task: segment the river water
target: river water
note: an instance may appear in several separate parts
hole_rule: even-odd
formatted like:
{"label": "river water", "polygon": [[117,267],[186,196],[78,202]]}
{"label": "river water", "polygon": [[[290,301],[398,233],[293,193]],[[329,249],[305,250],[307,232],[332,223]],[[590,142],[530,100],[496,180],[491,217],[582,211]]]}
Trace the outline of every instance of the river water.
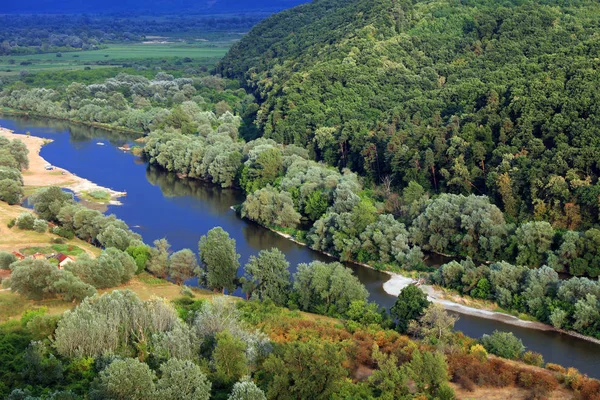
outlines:
{"label": "river water", "polygon": [[[12,117],[0,117],[0,126],[22,133],[29,132],[35,136],[52,139],[53,143],[42,148],[41,155],[50,163],[107,188],[127,192],[127,196],[120,199],[122,206],[108,206],[108,212],[122,219],[148,243],[166,236],[174,251],[189,247],[196,252],[199,237],[215,226],[220,226],[236,240],[241,265],[245,264],[250,255],[255,255],[261,250],[275,247],[284,252],[294,272],[298,263],[307,263],[315,260],[334,261],[328,257],[292,242],[262,227],[237,217],[230,207],[244,201],[243,193],[201,182],[183,179],[148,165],[133,156],[116,148],[132,141],[121,134],[53,120]],[[600,345],[555,332],[546,332],[513,326],[497,321],[461,314],[455,328],[469,336],[478,338],[495,330],[511,331],[520,338],[528,349],[542,354],[546,361],[574,367],[591,376],[600,378]],[[389,308],[396,299],[383,290],[383,283],[390,279],[387,274],[355,265],[349,265],[370,293],[370,300]]]}

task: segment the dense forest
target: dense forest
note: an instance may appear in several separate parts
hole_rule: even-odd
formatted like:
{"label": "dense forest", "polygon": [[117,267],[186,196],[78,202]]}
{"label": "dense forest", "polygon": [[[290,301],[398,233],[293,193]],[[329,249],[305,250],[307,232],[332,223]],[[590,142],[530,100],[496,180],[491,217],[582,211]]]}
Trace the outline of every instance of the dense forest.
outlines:
{"label": "dense forest", "polygon": [[266,137],[306,147],[315,158],[341,168],[348,167],[378,184],[390,178],[392,186],[401,189],[414,180],[430,193],[485,194],[502,209],[509,221],[544,220],[559,229],[589,228],[598,224],[598,125],[598,86],[600,82],[596,61],[600,52],[596,33],[600,23],[600,7],[597,1],[486,1],[320,0],[277,14],[262,22],[232,48],[217,69],[225,76],[239,79],[261,102],[255,121]]}

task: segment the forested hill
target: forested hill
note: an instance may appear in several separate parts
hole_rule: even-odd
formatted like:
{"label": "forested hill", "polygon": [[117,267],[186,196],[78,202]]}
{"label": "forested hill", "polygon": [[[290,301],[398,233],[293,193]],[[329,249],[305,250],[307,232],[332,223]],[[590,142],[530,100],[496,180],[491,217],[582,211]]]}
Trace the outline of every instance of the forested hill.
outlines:
{"label": "forested hill", "polygon": [[504,210],[509,219],[545,219],[556,227],[573,229],[597,224],[600,164],[600,70],[600,4],[591,0],[434,0],[317,0],[277,14],[259,24],[229,52],[217,69],[226,76],[238,78],[253,91],[262,104],[255,117],[264,134],[281,142],[306,145],[317,157],[340,167],[349,167],[379,183],[388,175],[398,189],[414,180],[433,193],[445,192],[487,194]]}

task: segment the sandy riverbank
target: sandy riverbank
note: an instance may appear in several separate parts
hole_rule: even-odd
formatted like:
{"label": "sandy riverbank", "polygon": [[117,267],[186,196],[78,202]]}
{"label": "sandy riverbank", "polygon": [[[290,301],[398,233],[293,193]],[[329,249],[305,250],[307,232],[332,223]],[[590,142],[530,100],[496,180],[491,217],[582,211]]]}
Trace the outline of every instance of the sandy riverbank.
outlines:
{"label": "sandy riverbank", "polygon": [[[535,321],[526,321],[512,315],[494,311],[466,306],[443,298],[444,294],[430,285],[420,285],[421,290],[427,294],[429,301],[440,304],[447,310],[466,315],[503,322],[510,325],[543,331],[553,331],[561,333],[594,343],[600,344],[600,340],[571,331],[557,329],[550,325]],[[393,296],[397,297],[404,288],[412,284],[418,284],[415,279],[396,273],[388,271],[380,271],[389,275],[390,279],[383,284],[383,288],[385,292]],[[296,240],[289,234],[283,233],[268,227],[264,227],[275,233],[302,246],[307,246],[306,244]],[[375,269],[367,264],[356,263],[366,268]],[[335,256],[321,251],[322,253],[336,259]]]}
{"label": "sandy riverbank", "polygon": [[115,191],[111,189],[100,186],[88,180],[71,173],[69,171],[56,167],[52,170],[46,170],[45,166],[49,163],[39,154],[42,146],[50,142],[46,139],[15,133],[13,131],[0,127],[0,135],[11,140],[18,139],[25,144],[29,151],[29,168],[22,172],[24,183],[26,187],[36,187],[57,186],[71,190],[76,194],[80,194],[97,190],[105,191],[110,194],[111,199],[109,204],[116,205],[121,204],[117,199],[127,193]]}
{"label": "sandy riverbank", "polygon": [[[510,325],[539,330],[544,331],[553,331],[561,333],[594,343],[600,344],[600,340],[571,331],[567,331],[555,328],[550,325],[535,321],[526,321],[512,315],[499,312],[476,308],[463,305],[443,298],[444,294],[430,285],[420,285],[420,288],[428,295],[428,300],[442,305],[446,310],[458,313],[502,322]],[[387,272],[391,277],[383,286],[385,292],[393,296],[398,296],[406,286],[418,283],[414,279],[406,277],[396,273]]]}

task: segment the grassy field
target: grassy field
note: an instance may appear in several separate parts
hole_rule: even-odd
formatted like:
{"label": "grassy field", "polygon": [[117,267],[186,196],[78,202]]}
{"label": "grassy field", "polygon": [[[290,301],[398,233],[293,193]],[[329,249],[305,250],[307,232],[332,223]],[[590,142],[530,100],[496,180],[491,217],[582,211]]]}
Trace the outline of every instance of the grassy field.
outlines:
{"label": "grassy field", "polygon": [[[16,227],[10,229],[6,226],[10,221],[18,216],[21,212],[30,212],[31,210],[18,206],[10,206],[4,202],[0,202],[0,250],[11,251],[15,251],[31,247],[46,248],[52,246],[50,240],[59,237],[48,232],[42,233],[38,233],[34,231],[21,230]],[[71,245],[73,251],[79,252],[84,251],[91,255],[100,255],[100,249],[85,242],[79,239],[67,240],[65,245],[57,246],[60,249],[68,249]]]}
{"label": "grassy field", "polygon": [[[57,57],[57,53],[53,53],[19,56],[0,56],[0,76],[19,74],[23,69],[30,72],[79,70],[88,66],[93,69],[104,68],[138,60],[165,59],[183,58],[187,57],[191,59],[193,63],[206,63],[210,60],[216,60],[222,57],[228,50],[228,45],[224,43],[191,45],[183,43],[151,44],[120,44],[110,45],[105,49],[89,51],[68,52],[62,53],[62,57]],[[104,63],[112,65],[92,65],[98,63]]]}

